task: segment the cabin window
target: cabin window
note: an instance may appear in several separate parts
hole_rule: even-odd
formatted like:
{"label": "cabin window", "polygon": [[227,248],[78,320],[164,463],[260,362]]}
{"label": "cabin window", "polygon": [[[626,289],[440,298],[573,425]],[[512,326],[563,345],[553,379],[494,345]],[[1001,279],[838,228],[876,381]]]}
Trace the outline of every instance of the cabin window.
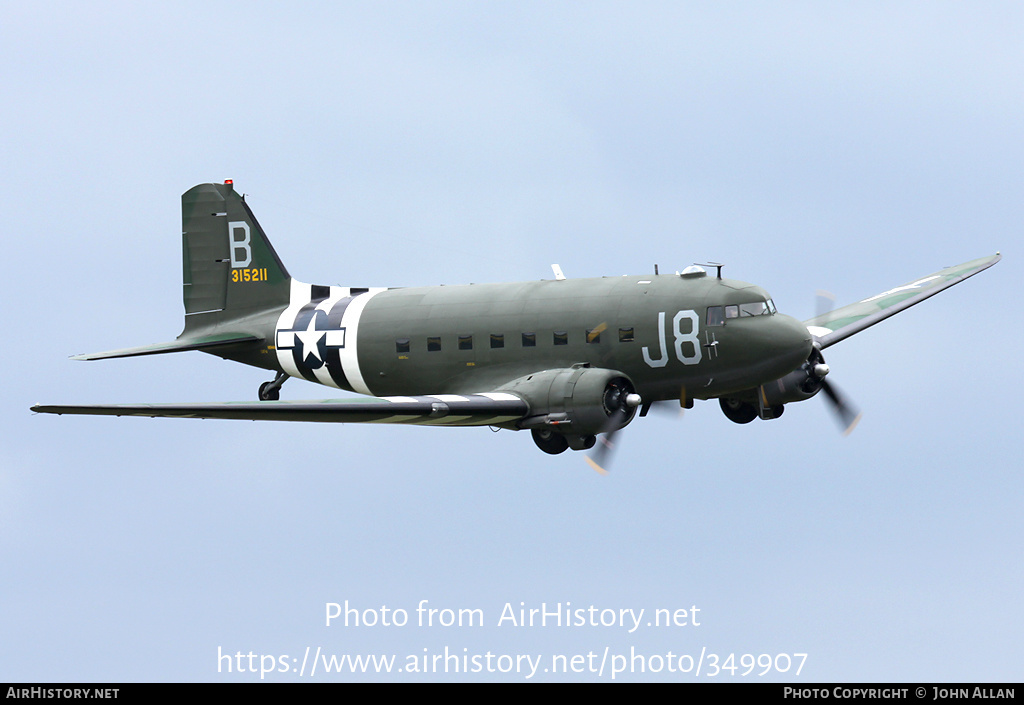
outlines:
{"label": "cabin window", "polygon": [[707,326],[720,326],[724,325],[724,311],[722,306],[712,306],[707,308],[706,323]]}
{"label": "cabin window", "polygon": [[634,327],[629,327],[627,328],[619,328],[619,342],[634,342],[635,339],[634,334]]}
{"label": "cabin window", "polygon": [[725,315],[726,319],[731,319],[739,317],[739,307],[735,305],[725,306]]}
{"label": "cabin window", "polygon": [[400,338],[396,340],[396,353],[406,353],[410,352],[410,338]]}
{"label": "cabin window", "polygon": [[458,350],[473,350],[473,339],[472,335],[458,335]]}
{"label": "cabin window", "polygon": [[568,345],[568,336],[566,331],[553,331],[553,341],[554,345]]}
{"label": "cabin window", "polygon": [[428,352],[433,352],[441,350],[441,339],[438,335],[438,337],[427,337],[427,348]]}
{"label": "cabin window", "polygon": [[603,328],[597,328],[593,329],[587,329],[586,334],[586,339],[587,343],[600,343],[600,335]]}
{"label": "cabin window", "polygon": [[536,346],[536,334],[532,332],[523,332],[522,335],[522,347],[532,347]]}
{"label": "cabin window", "polygon": [[490,334],[490,346],[492,349],[504,347],[504,334]]}

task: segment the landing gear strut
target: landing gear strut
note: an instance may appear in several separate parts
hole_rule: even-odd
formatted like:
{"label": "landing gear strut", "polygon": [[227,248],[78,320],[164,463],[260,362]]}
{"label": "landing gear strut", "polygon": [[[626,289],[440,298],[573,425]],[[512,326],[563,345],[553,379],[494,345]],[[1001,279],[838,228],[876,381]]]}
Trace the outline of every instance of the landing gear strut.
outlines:
{"label": "landing gear strut", "polygon": [[260,385],[258,393],[258,397],[260,401],[277,401],[280,397],[280,388],[289,376],[283,372],[278,372],[274,380]]}

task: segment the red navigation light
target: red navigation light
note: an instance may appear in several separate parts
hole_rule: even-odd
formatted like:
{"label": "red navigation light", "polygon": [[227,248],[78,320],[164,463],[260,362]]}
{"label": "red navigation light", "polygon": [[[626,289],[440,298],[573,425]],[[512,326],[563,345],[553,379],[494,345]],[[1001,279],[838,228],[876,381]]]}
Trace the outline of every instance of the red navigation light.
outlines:
{"label": "red navigation light", "polygon": [[231,179],[226,179],[224,182],[225,185],[233,185],[233,180]]}

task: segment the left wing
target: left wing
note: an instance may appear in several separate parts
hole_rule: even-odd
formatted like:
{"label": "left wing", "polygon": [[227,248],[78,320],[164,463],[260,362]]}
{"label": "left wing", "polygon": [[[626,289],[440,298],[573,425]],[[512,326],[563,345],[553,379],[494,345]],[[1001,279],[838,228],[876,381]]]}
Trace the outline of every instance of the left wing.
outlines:
{"label": "left wing", "polygon": [[316,401],[275,401],[220,403],[93,405],[71,406],[37,405],[30,409],[40,413],[189,418],[354,423],[396,423],[447,426],[475,426],[508,424],[529,414],[529,405],[521,397],[507,393],[483,393],[468,395],[439,395],[406,397],[360,398]]}
{"label": "left wing", "polygon": [[823,349],[843,340],[964,280],[994,265],[1002,258],[998,252],[995,256],[973,260],[957,266],[946,268],[932,274],[804,322],[808,329]]}

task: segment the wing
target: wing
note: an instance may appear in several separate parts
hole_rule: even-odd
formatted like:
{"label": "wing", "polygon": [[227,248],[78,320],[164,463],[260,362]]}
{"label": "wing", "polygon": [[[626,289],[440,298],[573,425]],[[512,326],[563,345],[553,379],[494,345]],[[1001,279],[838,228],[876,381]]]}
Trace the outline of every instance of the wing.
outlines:
{"label": "wing", "polygon": [[398,423],[445,426],[474,426],[507,424],[518,420],[529,414],[529,406],[521,397],[507,393],[485,393],[469,395],[442,395],[407,397],[361,398],[315,401],[279,401],[220,403],[174,404],[93,405],[73,406],[35,405],[30,410],[40,413],[187,418],[354,423]]}
{"label": "wing", "polygon": [[807,320],[805,324],[822,348],[835,344],[968,278],[994,265],[1002,258],[998,252],[993,256],[970,261],[960,265],[944,269],[927,276],[894,288],[858,302],[835,310],[827,314]]}

